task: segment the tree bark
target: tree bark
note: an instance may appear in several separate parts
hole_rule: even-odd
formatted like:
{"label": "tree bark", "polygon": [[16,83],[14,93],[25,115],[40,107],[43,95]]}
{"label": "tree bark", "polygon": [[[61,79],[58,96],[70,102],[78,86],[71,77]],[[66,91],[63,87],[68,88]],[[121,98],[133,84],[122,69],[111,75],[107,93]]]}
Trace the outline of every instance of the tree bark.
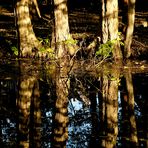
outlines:
{"label": "tree bark", "polygon": [[69,39],[70,34],[69,31],[68,14],[67,4],[67,0],[54,0],[54,6],[55,10],[54,8],[55,22],[55,34],[56,48],[56,52],[57,58],[61,58],[66,55],[67,55],[68,51],[66,47],[66,45],[65,41]]}
{"label": "tree bark", "polygon": [[111,0],[113,1],[107,0],[102,0],[102,42],[103,44],[110,40],[114,40],[117,42],[114,42],[113,49],[113,55],[115,62],[117,59],[117,61],[122,59],[122,54],[118,40],[117,41],[118,35],[118,0]]}
{"label": "tree bark", "polygon": [[36,53],[32,51],[34,50],[38,50],[40,47],[41,46],[37,38],[36,37],[34,32],[33,29],[30,16],[29,9],[29,0],[20,0],[20,1],[18,0],[16,6],[17,23],[18,31],[19,45],[20,55],[21,57],[34,56],[35,54]]}
{"label": "tree bark", "polygon": [[106,9],[106,1],[104,0],[102,0],[102,13],[101,17],[102,21],[102,25],[101,29],[102,27],[101,37],[101,41],[104,45],[108,40],[108,27],[107,22]]}
{"label": "tree bark", "polygon": [[124,55],[127,59],[128,58],[131,56],[131,46],[133,34],[134,29],[135,15],[135,4],[136,0],[128,0],[128,17],[127,24],[126,35],[124,45],[125,43],[124,48]]}

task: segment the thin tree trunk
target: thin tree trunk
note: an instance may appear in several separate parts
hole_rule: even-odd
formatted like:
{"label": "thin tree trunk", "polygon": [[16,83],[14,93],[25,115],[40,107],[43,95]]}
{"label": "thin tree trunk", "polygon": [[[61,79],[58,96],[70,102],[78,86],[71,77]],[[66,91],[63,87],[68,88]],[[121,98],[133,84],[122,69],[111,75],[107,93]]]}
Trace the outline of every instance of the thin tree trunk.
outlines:
{"label": "thin tree trunk", "polygon": [[124,48],[124,55],[127,59],[128,58],[131,56],[131,46],[133,34],[134,29],[135,15],[135,4],[136,0],[128,0],[128,18],[127,22],[128,22],[126,31],[126,35],[124,45],[125,43]]}
{"label": "thin tree trunk", "polygon": [[107,42],[108,40],[108,27],[107,22],[106,9],[106,3],[105,2],[107,1],[103,0],[102,1],[102,16],[101,14],[102,22],[102,30],[101,37],[101,41],[103,44]]}

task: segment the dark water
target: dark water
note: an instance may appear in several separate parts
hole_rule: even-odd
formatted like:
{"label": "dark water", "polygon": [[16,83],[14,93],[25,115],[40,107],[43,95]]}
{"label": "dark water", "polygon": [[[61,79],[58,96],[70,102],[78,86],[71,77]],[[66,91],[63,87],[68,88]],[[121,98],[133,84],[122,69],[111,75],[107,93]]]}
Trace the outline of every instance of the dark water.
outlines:
{"label": "dark water", "polygon": [[[68,104],[66,107],[68,110],[68,114],[64,114],[63,120],[68,120],[67,127],[63,127],[63,122],[61,117],[61,124],[56,125],[56,93],[54,64],[48,63],[44,63],[25,61],[26,62],[12,61],[4,61],[0,63],[0,147],[4,148],[29,147],[40,147],[44,148],[57,147],[64,147],[65,143],[67,148],[78,148],[101,147],[102,133],[102,119],[100,116],[100,107],[101,77],[98,73],[96,77],[88,73],[82,74],[73,74],[69,75],[70,81],[68,100]],[[136,123],[136,135],[138,139],[138,147],[148,147],[148,97],[147,93],[148,83],[148,73],[144,72],[140,73],[132,72],[132,79],[134,91],[134,115]],[[125,105],[122,104],[122,98],[126,99],[127,96],[125,92],[127,90],[123,73],[121,73],[118,90],[118,133],[116,147],[131,147],[132,143],[130,138],[132,130],[132,126],[130,126],[130,121],[127,120],[131,110],[127,110]],[[66,129],[68,129],[68,141],[63,138],[63,142],[57,140],[57,135],[55,139],[55,131],[58,125],[59,132],[59,136],[66,133]],[[59,142],[61,146],[56,146]]]}

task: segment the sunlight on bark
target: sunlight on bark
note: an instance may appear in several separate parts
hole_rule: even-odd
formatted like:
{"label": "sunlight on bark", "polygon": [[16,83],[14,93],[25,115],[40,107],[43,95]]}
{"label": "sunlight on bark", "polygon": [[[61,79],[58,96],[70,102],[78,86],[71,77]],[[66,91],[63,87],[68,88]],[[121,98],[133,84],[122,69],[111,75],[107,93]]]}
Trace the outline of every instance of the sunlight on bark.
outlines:
{"label": "sunlight on bark", "polygon": [[69,29],[68,17],[67,0],[54,0],[54,4],[55,8],[54,10],[55,20],[55,32],[56,48],[56,54],[58,58],[60,58],[66,55],[67,55],[68,51],[66,50],[69,50],[65,48],[64,49],[65,45],[64,41],[68,40],[70,36]]}
{"label": "sunlight on bark", "polygon": [[131,56],[131,46],[133,34],[134,29],[135,15],[135,4],[136,0],[128,0],[128,14],[127,29],[126,33],[125,42],[124,49],[125,57],[128,58]]}
{"label": "sunlight on bark", "polygon": [[20,0],[22,1],[18,1],[16,5],[16,9],[18,30],[18,34],[20,50],[20,55],[24,57],[27,56],[32,56],[34,53],[32,51],[33,48],[37,48],[37,50],[40,46],[39,42],[36,37],[33,30],[30,16],[29,11],[29,0]]}
{"label": "sunlight on bark", "polygon": [[118,0],[105,0],[107,1],[102,0],[102,43],[105,43],[110,40],[113,41],[111,40],[116,40],[115,44],[114,42],[113,52],[113,56],[115,60],[116,61],[121,60],[122,58],[122,54],[118,40],[117,41],[118,35],[118,22],[119,24],[118,19]]}

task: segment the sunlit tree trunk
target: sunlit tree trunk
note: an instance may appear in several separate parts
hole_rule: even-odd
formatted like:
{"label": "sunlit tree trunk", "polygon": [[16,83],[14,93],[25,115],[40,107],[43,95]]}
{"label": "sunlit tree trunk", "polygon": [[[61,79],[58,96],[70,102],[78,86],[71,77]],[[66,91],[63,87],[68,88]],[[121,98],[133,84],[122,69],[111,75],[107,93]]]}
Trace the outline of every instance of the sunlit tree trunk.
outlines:
{"label": "sunlit tree trunk", "polygon": [[54,138],[53,147],[66,147],[66,142],[68,138],[68,107],[67,109],[68,101],[68,90],[69,86],[68,69],[68,63],[69,65],[68,58],[68,50],[66,42],[69,38],[70,34],[69,32],[68,13],[67,4],[67,0],[54,0],[54,14],[55,20],[54,27],[55,45],[56,53],[56,57],[59,59],[58,64],[59,67],[57,67],[56,76],[56,80],[55,78],[56,84],[56,95],[57,97],[55,107],[56,108],[54,125]]}
{"label": "sunlit tree trunk", "polygon": [[115,44],[114,42],[113,51],[113,56],[116,62],[116,60],[121,60],[122,58],[122,53],[120,48],[119,43],[117,40],[118,36],[118,0],[111,0],[113,1],[109,0],[102,0],[102,43],[106,43],[109,40],[116,40]]}
{"label": "sunlit tree trunk", "polygon": [[67,0],[53,0],[54,2],[54,15],[55,19],[54,26],[54,30],[52,34],[52,44],[53,46],[55,42],[55,47],[54,47],[56,52],[56,56],[57,58],[61,58],[66,56],[69,55],[73,56],[78,48],[78,46],[74,43],[71,44],[70,42],[73,40],[70,34],[69,29],[68,13],[67,4]]}
{"label": "sunlit tree trunk", "polygon": [[135,15],[135,4],[136,0],[128,0],[128,15],[127,26],[125,40],[124,45],[125,43],[124,48],[124,55],[127,59],[128,58],[131,56],[131,46],[133,34],[134,29]]}
{"label": "sunlit tree trunk", "polygon": [[131,146],[136,147],[138,147],[138,143],[137,130],[135,115],[134,110],[134,102],[135,104],[134,97],[134,92],[132,79],[132,75],[130,71],[129,70],[126,74],[125,72],[126,85],[127,89],[128,105],[128,112],[130,127],[130,140]]}
{"label": "sunlit tree trunk", "polygon": [[33,29],[30,16],[29,9],[29,5],[30,1],[28,0],[18,0],[16,6],[16,12],[17,22],[18,32],[18,36],[20,52],[20,56],[23,57],[30,56],[34,56],[35,52],[34,54],[33,50],[38,50],[40,47],[41,46],[37,38],[36,37],[34,32]]}
{"label": "sunlit tree trunk", "polygon": [[68,17],[67,0],[54,0],[54,8],[55,24],[55,34],[56,50],[56,54],[57,58],[61,58],[66,55],[68,54],[68,49],[67,49],[65,41],[69,39],[69,28]]}
{"label": "sunlit tree trunk", "polygon": [[107,42],[109,40],[108,35],[108,27],[107,22],[106,9],[106,0],[102,0],[102,13],[101,18],[102,20],[102,24],[101,28],[102,26],[101,39],[103,44]]}

